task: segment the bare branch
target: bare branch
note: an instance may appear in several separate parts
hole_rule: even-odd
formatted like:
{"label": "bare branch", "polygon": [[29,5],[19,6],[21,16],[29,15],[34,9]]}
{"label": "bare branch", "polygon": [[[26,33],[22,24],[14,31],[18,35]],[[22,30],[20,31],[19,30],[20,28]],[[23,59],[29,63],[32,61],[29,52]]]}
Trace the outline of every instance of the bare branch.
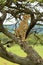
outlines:
{"label": "bare branch", "polygon": [[[10,1],[10,0],[7,0],[7,3],[4,5],[8,7],[8,10],[5,10],[3,9],[1,12],[2,12],[3,15],[2,15],[2,17],[0,17],[0,31],[13,40],[14,41],[23,49],[23,51],[27,53],[27,57],[24,58],[24,57],[22,58],[14,54],[8,52],[2,44],[0,44],[0,56],[12,62],[19,63],[20,65],[43,65],[43,61],[42,58],[38,54],[31,46],[29,46],[28,42],[25,41],[22,41],[13,34],[9,32],[3,27],[3,23],[6,17],[6,13],[10,13],[12,16],[14,16],[16,19],[18,14],[20,13],[21,14],[21,13],[27,13],[27,14],[30,14],[31,17],[31,22],[26,33],[26,39],[32,28],[35,26],[37,21],[43,21],[43,19],[40,19],[40,18],[43,17],[43,14],[39,12],[34,12],[31,9],[25,7],[25,6],[21,6],[21,8],[19,8],[19,6],[18,7],[12,7],[11,4],[13,3],[13,0]],[[34,13],[35,15],[39,15],[40,14],[41,16],[40,18],[37,17],[35,20]],[[4,10],[4,11],[3,10]],[[1,42],[0,43],[1,43]]]}
{"label": "bare branch", "polygon": [[0,22],[2,22],[3,23],[5,19],[7,14],[6,15],[6,11],[2,10],[1,13],[3,14],[0,18]]}
{"label": "bare branch", "polygon": [[[26,42],[23,42],[14,35],[13,35],[5,29],[3,28],[2,32],[13,40],[18,44],[19,44],[24,51],[25,53],[26,51],[27,55],[30,55],[28,56],[30,60],[31,60],[35,63],[39,63],[37,64],[41,63],[39,64],[41,65],[42,61],[41,58],[36,51],[35,52],[31,46],[28,46],[30,45]],[[9,33],[10,33],[10,34],[9,35]],[[31,54],[32,54],[32,55],[31,56]],[[37,60],[37,61],[36,62],[36,60]]]}
{"label": "bare branch", "polygon": [[36,24],[36,25],[43,26],[43,24],[37,23]]}
{"label": "bare branch", "polygon": [[21,64],[25,64],[26,65],[27,61],[29,65],[30,64],[32,64],[29,62],[33,62],[28,59],[29,58],[24,57],[20,57],[10,52],[6,51],[5,47],[0,43],[0,55],[1,57],[6,59],[14,63],[17,63],[21,65]]}

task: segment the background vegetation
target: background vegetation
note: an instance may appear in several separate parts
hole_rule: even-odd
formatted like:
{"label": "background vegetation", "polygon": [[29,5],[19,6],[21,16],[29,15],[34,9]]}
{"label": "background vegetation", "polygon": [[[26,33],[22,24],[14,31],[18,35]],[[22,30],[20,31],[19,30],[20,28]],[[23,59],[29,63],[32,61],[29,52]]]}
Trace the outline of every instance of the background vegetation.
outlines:
{"label": "background vegetation", "polygon": [[[33,48],[37,51],[39,55],[43,58],[43,44],[39,43],[41,42],[39,40],[34,46],[34,44],[36,41],[36,39],[35,39],[33,34],[29,36],[31,37],[28,38],[28,40],[31,44]],[[7,48],[7,50],[16,54],[21,57],[25,57],[26,55],[26,53],[21,49],[19,45],[16,44],[14,45],[10,48]],[[0,65],[19,65],[15,63],[15,64],[4,59],[0,57]],[[2,41],[2,43],[8,41],[6,40],[10,40],[8,37],[1,33],[0,34],[0,38]],[[41,35],[37,35],[42,39],[43,39],[43,34],[39,34]],[[34,40],[33,41],[33,39],[34,39]]]}

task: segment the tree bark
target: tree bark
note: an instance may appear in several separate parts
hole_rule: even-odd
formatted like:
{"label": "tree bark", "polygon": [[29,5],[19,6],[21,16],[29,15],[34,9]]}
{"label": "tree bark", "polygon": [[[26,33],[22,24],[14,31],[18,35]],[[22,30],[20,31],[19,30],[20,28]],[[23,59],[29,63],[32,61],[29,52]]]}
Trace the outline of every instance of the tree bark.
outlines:
{"label": "tree bark", "polygon": [[[43,61],[42,58],[38,54],[31,46],[29,46],[29,44],[27,42],[23,42],[14,35],[6,30],[5,28],[2,28],[2,31],[4,34],[11,38],[14,41],[21,46],[20,47],[24,50],[24,52],[26,52],[27,53],[27,57],[26,58],[27,61],[25,61],[23,60],[23,62],[21,61],[21,63],[19,63],[20,65],[31,65],[29,62],[29,59],[31,63],[33,63],[32,65],[43,65]],[[17,62],[17,60],[16,61]],[[9,54],[10,55],[10,54]],[[14,57],[13,58],[14,58]],[[20,60],[20,59],[19,59]],[[20,61],[19,61],[20,62]],[[21,64],[22,63],[22,64]]]}
{"label": "tree bark", "polygon": [[[10,9],[10,13],[9,10],[6,11],[4,11],[3,10],[1,11],[3,14],[2,17],[0,17],[0,30],[4,34],[13,40],[12,40],[15,41],[15,43],[17,43],[21,47],[21,49],[23,49],[24,52],[27,53],[27,56],[26,57],[20,57],[10,52],[8,52],[4,46],[1,44],[1,42],[0,42],[0,56],[12,62],[20,64],[20,65],[43,65],[43,60],[39,55],[31,46],[30,47],[28,42],[26,42],[25,41],[24,42],[22,41],[13,34],[9,32],[3,27],[3,23],[6,17],[6,13],[9,13],[12,14],[15,17],[15,15],[19,14],[19,13],[27,13],[27,14],[33,15],[33,14],[40,14],[39,12],[37,12],[35,13],[35,12],[33,12],[29,9],[21,7],[21,8],[15,7],[14,8],[10,6],[12,4],[12,1],[9,0],[7,0],[7,3],[5,4],[6,6],[8,6],[9,9]],[[42,20],[43,21],[43,19],[36,19],[35,21],[34,17],[32,19],[33,22],[31,24],[28,29],[28,27],[27,34],[26,35],[26,37],[29,32],[31,31],[31,29],[34,27],[35,24],[36,24],[36,22],[39,20],[39,21]],[[4,7],[0,6],[0,9],[2,9]],[[14,10],[16,9],[16,14]],[[9,2],[9,4],[8,3]],[[43,15],[41,14],[41,15]],[[7,5],[6,4],[7,4]]]}

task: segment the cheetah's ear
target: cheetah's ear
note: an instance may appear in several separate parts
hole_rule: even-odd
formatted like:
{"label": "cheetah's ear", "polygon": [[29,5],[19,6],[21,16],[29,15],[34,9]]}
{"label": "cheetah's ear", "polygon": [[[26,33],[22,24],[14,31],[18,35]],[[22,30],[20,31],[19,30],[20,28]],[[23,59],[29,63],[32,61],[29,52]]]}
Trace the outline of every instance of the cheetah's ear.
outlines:
{"label": "cheetah's ear", "polygon": [[23,18],[25,19],[26,18],[30,18],[31,17],[30,14],[23,14]]}

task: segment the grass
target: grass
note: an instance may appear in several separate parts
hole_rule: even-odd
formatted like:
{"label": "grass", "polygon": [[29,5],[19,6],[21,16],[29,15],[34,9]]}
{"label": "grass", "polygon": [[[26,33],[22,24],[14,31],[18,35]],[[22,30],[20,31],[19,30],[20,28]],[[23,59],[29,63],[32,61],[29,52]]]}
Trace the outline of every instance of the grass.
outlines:
{"label": "grass", "polygon": [[19,45],[16,44],[12,47],[7,49],[8,51],[14,53],[19,56],[21,57],[25,57],[26,55],[26,53],[21,49]]}
{"label": "grass", "polygon": [[[26,53],[23,52],[23,50],[21,50],[20,46],[18,45],[17,44],[10,48],[7,48],[7,49],[9,52],[15,53],[17,55],[21,57],[25,57],[26,56]],[[43,45],[39,44],[38,45],[37,44],[33,46],[32,44],[33,47],[43,59]],[[18,65],[18,64],[16,64],[9,61],[0,57],[0,65]],[[9,40],[8,37],[5,36],[4,34],[0,34],[0,39],[2,39],[3,40],[3,42],[6,42],[6,39]],[[29,41],[32,41],[30,43],[35,43],[36,42],[36,40],[33,35],[30,36]],[[42,36],[39,37],[43,38]],[[33,39],[35,39],[33,40]],[[5,39],[4,38],[5,38]],[[4,40],[3,39],[4,39]],[[5,40],[5,41],[4,41]]]}
{"label": "grass", "polygon": [[18,65],[18,64],[10,62],[0,57],[0,65]]}
{"label": "grass", "polygon": [[[22,51],[24,50],[20,50],[22,49],[17,45],[16,45],[12,47],[7,49],[9,51],[18,55],[18,56],[25,57],[26,55],[27,54]],[[38,53],[43,59],[43,46],[42,45],[38,45],[37,47],[37,45],[33,47]],[[17,65],[19,64],[15,64],[4,59],[0,57],[0,65]]]}
{"label": "grass", "polygon": [[[7,48],[8,51],[14,53],[19,56],[21,57],[25,57],[26,55],[27,54],[22,51],[24,50],[20,50],[22,49],[17,45],[14,46],[10,48]],[[19,64],[15,64],[4,59],[0,57],[0,65],[17,65]]]}
{"label": "grass", "polygon": [[34,48],[43,59],[43,46],[42,45],[38,45],[37,47],[37,44]]}

